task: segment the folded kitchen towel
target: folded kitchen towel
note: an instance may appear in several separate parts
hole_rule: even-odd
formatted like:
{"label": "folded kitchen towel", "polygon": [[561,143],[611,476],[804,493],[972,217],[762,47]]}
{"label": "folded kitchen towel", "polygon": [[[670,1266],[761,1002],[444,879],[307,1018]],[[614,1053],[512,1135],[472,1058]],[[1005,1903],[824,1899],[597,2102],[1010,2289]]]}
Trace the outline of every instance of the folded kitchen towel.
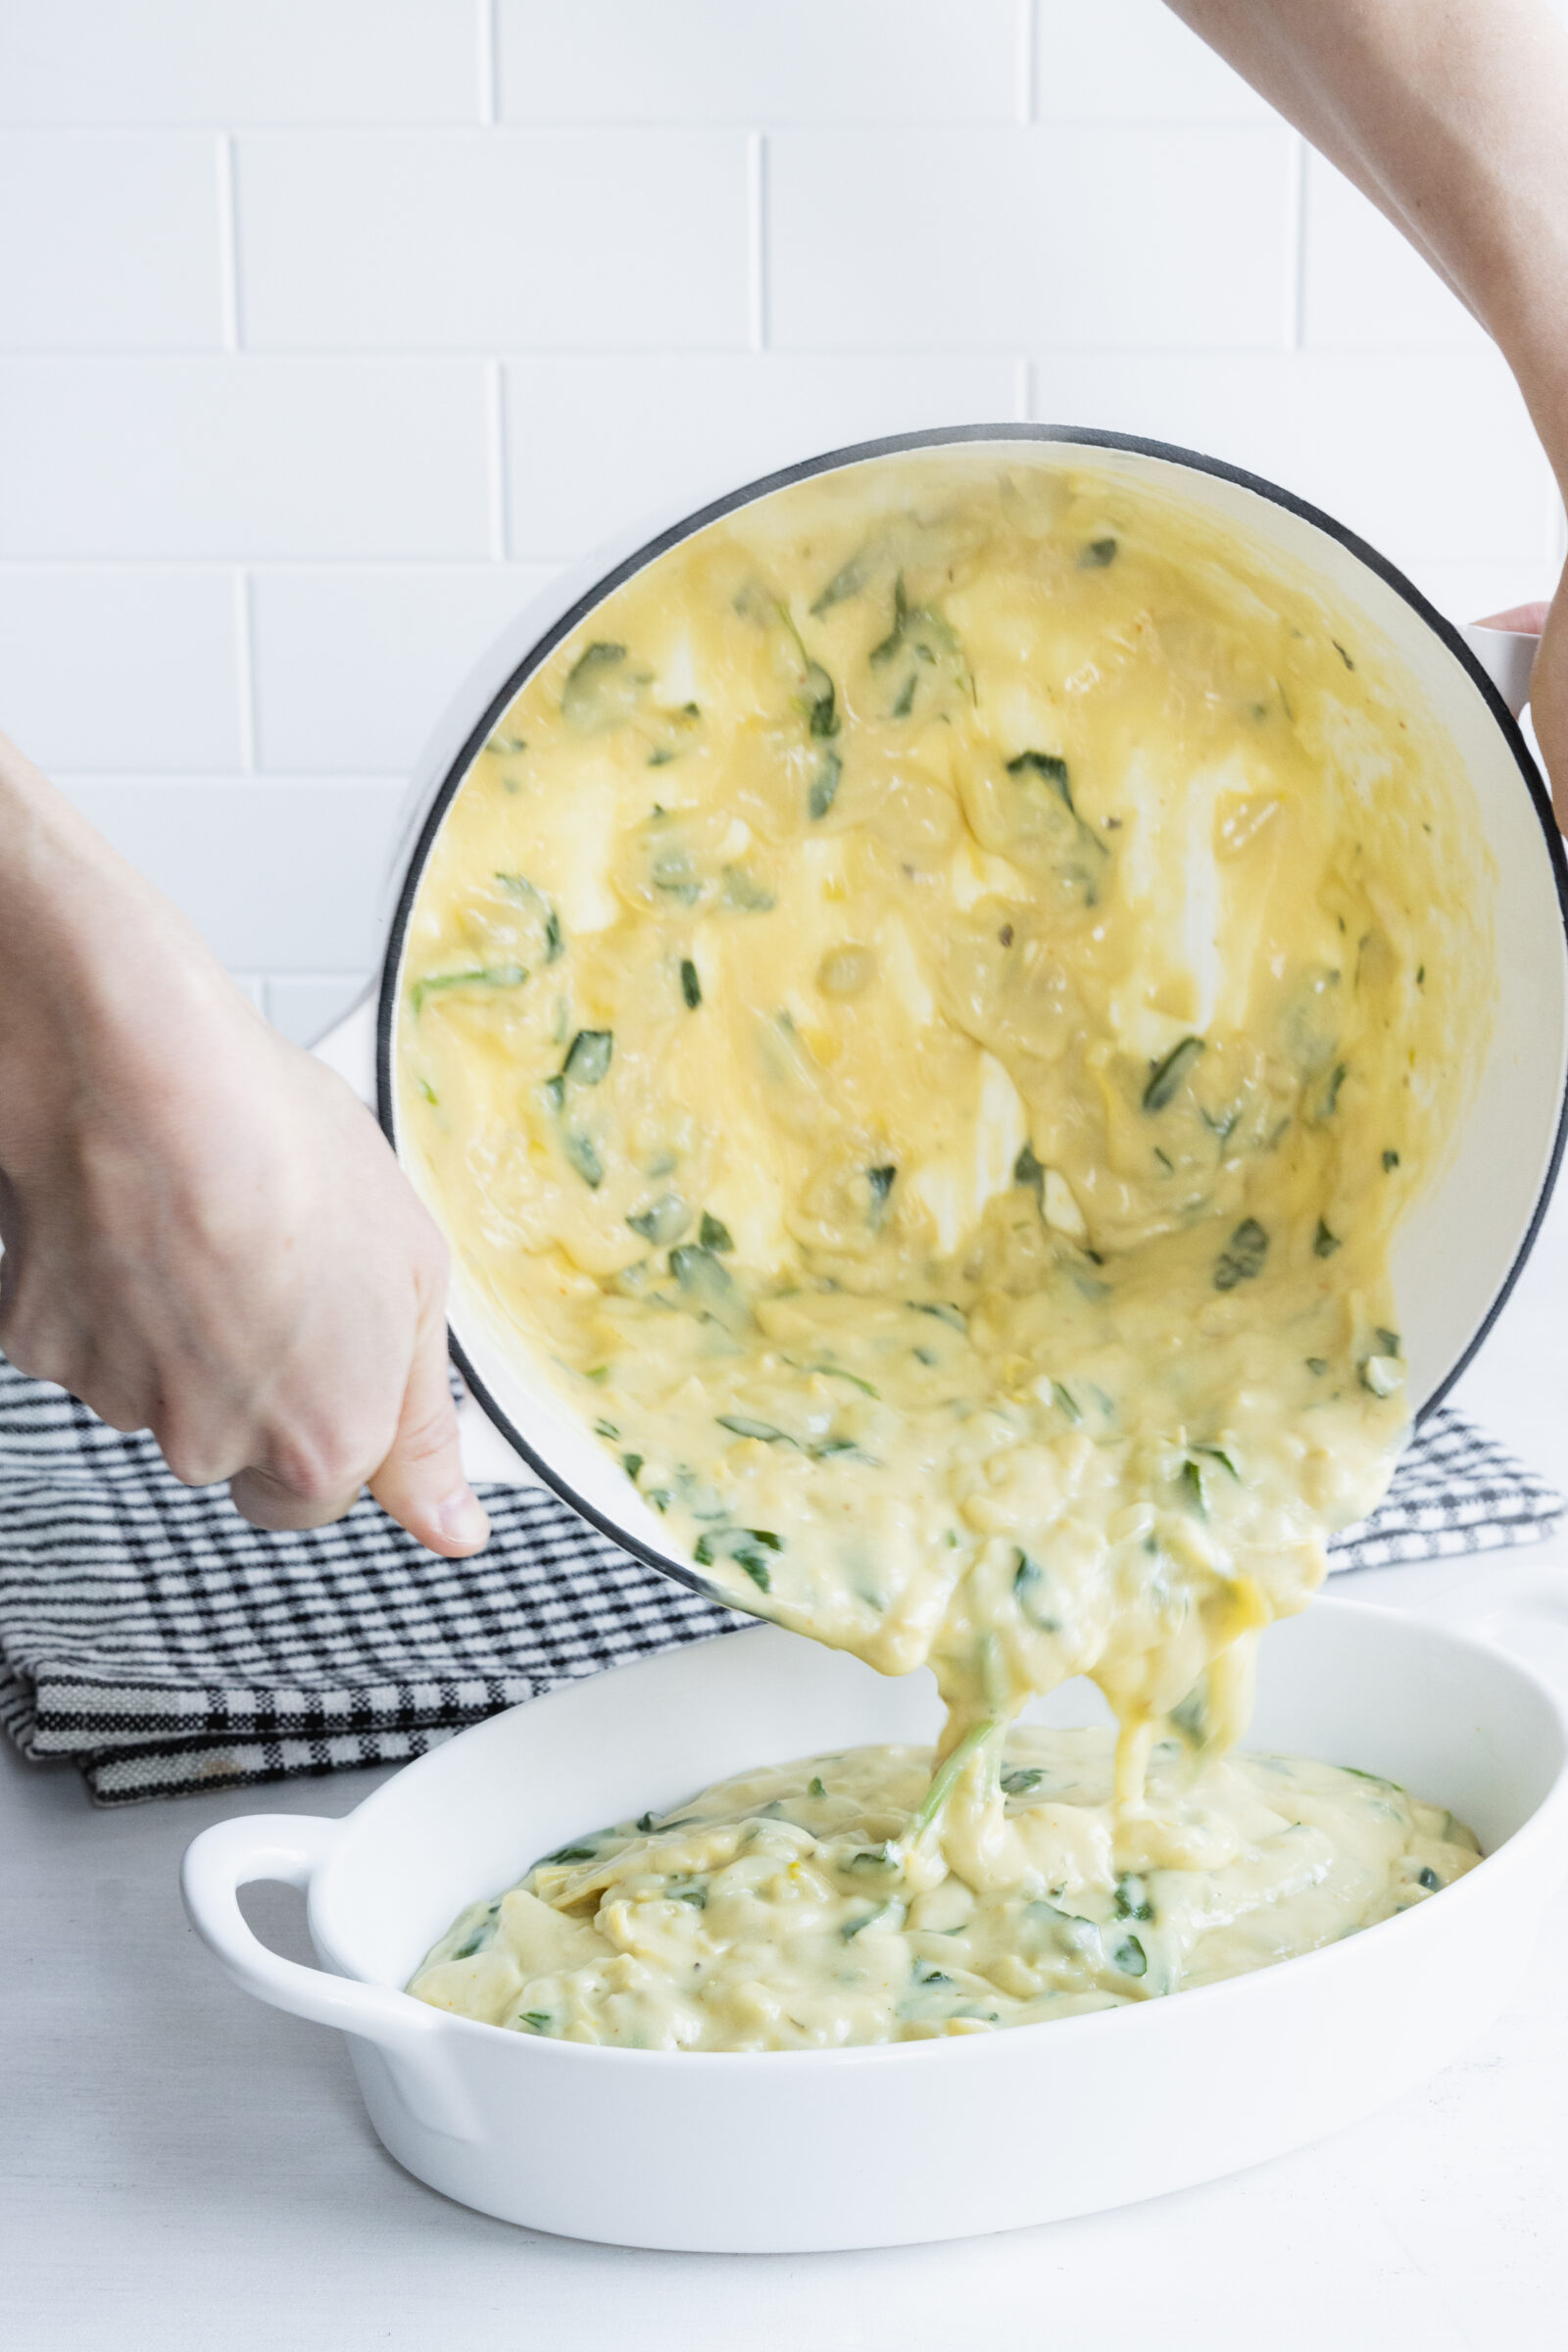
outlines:
{"label": "folded kitchen towel", "polygon": [[[237,1518],[221,1490],[188,1491],[171,1477],[149,1437],[117,1434],[58,1389],[24,1378],[0,1359],[0,1720],[29,1757],[74,1759],[104,1804],[412,1758],[467,1724],[563,1682],[751,1623],[634,1560],[540,1487],[483,1487],[494,1533],[486,1553],[448,1563],[424,1552],[367,1500],[335,1527],[302,1534],[262,1535]],[[1549,1532],[1565,1500],[1454,1410],[1435,1411],[1403,1458],[1385,1503],[1365,1524],[1335,1539],[1334,1568],[1380,1565],[1527,1543]]]}

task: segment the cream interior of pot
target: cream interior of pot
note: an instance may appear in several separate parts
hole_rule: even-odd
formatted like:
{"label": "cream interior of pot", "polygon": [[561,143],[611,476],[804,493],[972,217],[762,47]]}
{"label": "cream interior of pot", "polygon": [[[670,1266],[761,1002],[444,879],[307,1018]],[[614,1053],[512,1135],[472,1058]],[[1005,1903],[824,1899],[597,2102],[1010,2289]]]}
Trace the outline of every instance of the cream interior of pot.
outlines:
{"label": "cream interior of pot", "polygon": [[[1288,627],[1318,627],[1338,648],[1334,661],[1359,662],[1356,682],[1374,678],[1387,706],[1404,708],[1423,742],[1436,801],[1450,812],[1435,872],[1442,890],[1470,906],[1472,938],[1462,953],[1437,957],[1421,978],[1446,1045],[1441,1072],[1420,1074],[1429,1090],[1445,1079],[1446,1108],[1400,1186],[1395,1271],[1408,1397],[1415,1402],[1435,1387],[1484,1317],[1532,1212],[1549,1154],[1562,1074],[1562,954],[1549,865],[1542,854],[1538,820],[1507,751],[1480,697],[1457,663],[1394,592],[1337,543],[1288,512],[1227,482],[1137,455],[1097,451],[1088,465],[1080,452],[991,447],[972,451],[931,451],[851,467],[744,509],[707,536],[752,552],[757,578],[728,580],[728,593],[765,604],[783,578],[782,614],[753,614],[758,642],[779,641],[770,658],[781,674],[784,722],[773,749],[789,827],[791,796],[799,803],[798,838],[785,849],[801,864],[834,858],[833,841],[865,820],[867,780],[853,726],[842,731],[853,701],[873,701],[899,742],[879,746],[880,765],[869,784],[882,795],[877,817],[889,860],[900,859],[899,832],[919,834],[921,788],[945,683],[959,703],[977,687],[1007,760],[1034,754],[1022,776],[1056,827],[1043,849],[1057,861],[1049,884],[1070,897],[1108,886],[1108,893],[1140,887],[1150,898],[1151,929],[1156,924],[1162,880],[1157,862],[1173,854],[1169,833],[1156,842],[1155,871],[1139,875],[1127,845],[1113,841],[1114,801],[1075,758],[1070,763],[1072,686],[1105,655],[1086,639],[1076,663],[1054,647],[1057,708],[1030,704],[1016,665],[1009,679],[981,652],[966,679],[960,633],[942,638],[953,597],[932,594],[929,571],[900,560],[901,517],[940,515],[944,502],[964,501],[967,485],[1010,480],[1035,502],[1074,520],[1084,574],[1074,585],[1106,586],[1120,564],[1125,578],[1139,529],[1165,528],[1172,514],[1200,560],[1274,605],[1275,631],[1289,607]],[[638,1493],[628,1493],[617,1462],[586,1437],[597,1415],[585,1415],[580,1395],[564,1408],[561,1374],[548,1347],[519,1347],[513,1302],[503,1300],[506,1284],[470,1246],[471,1235],[460,1239],[456,1325],[485,1383],[534,1447],[584,1497],[665,1554],[682,1548]],[[590,651],[622,642],[612,634],[640,586],[635,577],[628,590],[579,626],[531,691],[560,697],[574,671],[569,697],[589,721],[579,742],[566,820],[572,840],[585,844],[603,822],[604,776],[595,782],[594,735],[618,695],[643,704],[640,757],[648,762],[648,817],[657,829],[656,808],[679,808],[697,734],[686,706],[699,706],[695,693],[676,698],[674,669],[648,694],[623,664]],[[1119,1010],[1129,1041],[1152,1072],[1172,1053],[1193,1054],[1206,1010],[1201,957],[1181,954],[1194,932],[1193,891],[1189,890],[1172,958],[1146,966]],[[902,1200],[938,1228],[962,1220],[964,1180],[974,1189],[975,1169],[951,1166],[904,1171]],[[408,1082],[410,1036],[465,1025],[486,992],[457,987],[444,1003],[426,991],[415,1015],[406,989],[398,1015],[400,1055]],[[526,786],[526,754],[514,760],[505,750],[521,721],[515,714],[500,724],[457,807],[459,825],[474,792]],[[1085,1201],[1081,1175],[1074,1198],[1065,1198],[1048,1167],[1033,1172],[1042,1211],[1071,1225],[1077,1219],[1104,1234],[1110,1192]],[[755,1250],[758,1220],[749,1210],[742,1168],[732,1166],[707,1210],[712,1227],[736,1228]],[[672,1214],[656,1184],[648,1199],[616,1203],[614,1250],[643,1247],[626,1218],[654,1225]],[[844,629],[861,593],[867,606],[868,652],[883,659],[861,662],[864,685],[852,674],[834,681],[835,668],[855,669]],[[1227,807],[1220,822],[1244,829],[1268,803],[1233,775],[1220,781]],[[992,1136],[992,1153],[1004,1175],[1027,1161],[1028,1141],[1010,1132],[1005,1106]],[[759,863],[756,854],[720,859],[725,894],[766,893],[748,868]],[[857,982],[855,940],[834,966],[818,955],[812,977],[853,995]],[[1488,935],[1493,858],[1514,908],[1495,948]],[[1468,1061],[1481,1063],[1477,1113],[1452,1138]],[[418,1166],[420,1102],[400,1105],[400,1145]],[[660,573],[693,559],[688,545],[641,579],[645,612],[659,604]],[[854,587],[853,565],[870,548],[869,578],[862,591],[827,598],[825,610],[811,613],[833,582]],[[1256,694],[1278,731],[1287,688],[1276,696],[1264,678]],[[776,812],[752,806],[750,834],[780,831]],[[589,1218],[604,1207],[603,1186],[579,1187]],[[988,636],[983,616],[976,632],[973,593],[959,603],[970,635]],[[810,696],[824,675],[838,700],[826,712]],[[450,809],[435,854],[450,858],[454,813]],[[756,911],[737,905],[723,909],[734,932]],[[902,730],[893,714],[902,694],[914,704]],[[1094,622],[1093,607],[1080,599],[1073,626]],[[892,1146],[887,1160],[867,1159],[866,1181],[895,1160]],[[428,887],[420,895],[409,936],[416,941]],[[533,945],[536,964],[549,957],[549,941],[542,935]],[[1204,1109],[1213,1116],[1221,1090],[1210,1083]],[[996,810],[970,807],[982,832]],[[1494,1148],[1499,1133],[1517,1139],[1504,1156]],[[1220,1062],[1211,1046],[1205,1078],[1214,1079]],[[666,1239],[697,1245],[700,1228]],[[703,956],[677,960],[695,974]],[[933,1125],[941,1124],[942,1103],[932,1097]],[[651,832],[644,839],[656,858],[660,846]],[[1338,1063],[1329,1062],[1323,1078],[1331,1086]],[[1483,1025],[1488,1008],[1495,1014],[1489,1036]],[[1007,791],[1005,760],[996,781]],[[649,701],[660,717],[649,732]],[[1086,909],[1070,907],[1083,929]],[[1353,1109],[1356,1079],[1346,1102]],[[1206,811],[1213,817],[1212,782]]]}

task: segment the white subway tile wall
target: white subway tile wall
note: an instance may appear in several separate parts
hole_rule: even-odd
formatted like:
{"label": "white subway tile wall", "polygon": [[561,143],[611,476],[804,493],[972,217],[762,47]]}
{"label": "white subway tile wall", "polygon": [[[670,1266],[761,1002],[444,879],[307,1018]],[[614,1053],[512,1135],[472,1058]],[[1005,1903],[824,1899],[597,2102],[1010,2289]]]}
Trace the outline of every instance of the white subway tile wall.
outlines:
{"label": "white subway tile wall", "polygon": [[0,563],[14,559],[226,560],[236,564],[278,560],[462,560],[487,557],[491,550],[494,484],[484,368],[477,360],[277,358],[240,352],[210,357],[0,357]]}
{"label": "white subway tile wall", "polygon": [[246,753],[238,631],[239,579],[225,566],[57,564],[0,564],[0,726],[50,771],[92,770],[140,776],[238,770]]}
{"label": "white subway tile wall", "polygon": [[840,130],[782,129],[767,141],[768,318],[777,344],[790,350],[1012,349],[1043,343],[1071,350],[1271,348],[1282,340],[1293,255],[1294,142],[1283,126],[1217,123],[1200,125],[1054,124],[1050,126],[867,128],[849,141]]}
{"label": "white subway tile wall", "polygon": [[406,792],[402,777],[297,776],[284,780],[208,775],[172,781],[68,773],[60,779],[75,805],[135,866],[172,885],[230,969],[265,976],[350,976],[368,970],[376,952],[386,879],[383,851],[393,836]]}
{"label": "white subway tile wall", "polygon": [[505,369],[509,545],[567,557],[592,547],[676,498],[690,506],[805,454],[917,426],[1023,416],[1024,366],[1006,354],[944,356],[882,353],[869,357],[806,357],[769,351],[744,354],[574,356],[511,362]]}
{"label": "white subway tile wall", "polygon": [[1321,157],[1308,153],[1302,196],[1303,262],[1301,289],[1302,341],[1311,349],[1340,348],[1375,352],[1402,349],[1485,348],[1488,337],[1465,306],[1401,234]]}
{"label": "white subway tile wall", "polygon": [[7,129],[0,136],[0,351],[218,351],[223,335],[216,159],[212,139],[201,131]]}
{"label": "white subway tile wall", "polygon": [[1457,618],[1550,589],[1561,555],[1561,510],[1515,389],[1478,326],[1380,216],[1154,0],[0,0],[0,718],[115,842],[190,912],[263,1009],[300,1038],[333,1019],[372,967],[407,773],[465,672],[556,569],[642,517],[811,451],[884,431],[978,416],[1108,424],[1198,447],[1276,477],[1365,533]]}
{"label": "white subway tile wall", "polygon": [[1162,5],[1143,5],[1141,0],[1102,0],[1101,5],[1084,5],[1084,0],[1038,0],[1035,53],[1035,117],[1042,122],[1268,122],[1274,119],[1264,101]]}
{"label": "white subway tile wall", "polygon": [[575,0],[556,7],[540,0],[496,0],[501,119],[516,123],[828,123],[853,128],[865,123],[1013,122],[1024,111],[1020,65],[1028,35],[1028,0],[791,0],[783,7],[757,6],[753,0]]}
{"label": "white subway tile wall", "polygon": [[257,572],[251,587],[251,646],[257,761],[264,773],[407,773],[413,768],[434,718],[463,683],[476,656],[551,580],[555,567],[499,564],[444,567],[279,567]]}
{"label": "white subway tile wall", "polygon": [[235,143],[239,333],[246,348],[307,352],[591,348],[745,349],[749,322],[748,148],[743,131],[696,128],[248,132]]}
{"label": "white subway tile wall", "polygon": [[487,34],[470,4],[455,0],[9,0],[0,14],[0,122],[46,125],[77,124],[427,123],[475,122],[477,45]]}

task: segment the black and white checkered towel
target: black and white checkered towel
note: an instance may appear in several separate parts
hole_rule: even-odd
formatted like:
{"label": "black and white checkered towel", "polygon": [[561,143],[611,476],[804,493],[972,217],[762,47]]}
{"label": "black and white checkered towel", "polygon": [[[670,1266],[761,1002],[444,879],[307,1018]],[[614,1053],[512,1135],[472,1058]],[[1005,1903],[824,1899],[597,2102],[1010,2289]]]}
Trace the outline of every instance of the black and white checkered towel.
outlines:
{"label": "black and white checkered towel", "polygon": [[[368,1501],[330,1530],[264,1536],[238,1520],[220,1490],[189,1491],[171,1478],[148,1436],[122,1437],[57,1389],[22,1377],[0,1359],[0,1719],[27,1755],[74,1758],[104,1804],[414,1757],[466,1724],[573,1678],[750,1623],[635,1561],[539,1487],[481,1488],[494,1530],[489,1550],[470,1561],[444,1562],[423,1551]],[[1565,1500],[1452,1409],[1440,1408],[1406,1454],[1381,1510],[1335,1543],[1336,1568],[1380,1565],[1527,1543],[1548,1533]]]}

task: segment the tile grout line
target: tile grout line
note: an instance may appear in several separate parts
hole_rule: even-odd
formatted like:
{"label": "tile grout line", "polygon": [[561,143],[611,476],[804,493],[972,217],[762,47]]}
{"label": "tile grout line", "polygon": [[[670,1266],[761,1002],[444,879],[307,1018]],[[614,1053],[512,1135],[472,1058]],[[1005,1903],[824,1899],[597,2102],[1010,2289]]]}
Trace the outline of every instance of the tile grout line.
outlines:
{"label": "tile grout line", "polygon": [[[74,573],[140,573],[176,578],[226,571],[241,561],[254,581],[299,574],[312,579],[340,579],[357,575],[397,578],[419,575],[442,581],[455,573],[490,574],[496,560],[484,549],[464,555],[359,555],[258,557],[137,555],[0,556],[0,580],[36,573],[51,577]],[[1530,544],[1455,555],[1451,548],[1426,546],[1406,553],[1404,562],[1482,566],[1541,561],[1542,539],[1534,535]],[[551,577],[583,560],[584,547],[555,551],[534,551],[505,559],[508,568]],[[1560,563],[1568,554],[1568,530],[1559,502],[1551,498],[1547,553]],[[1026,378],[1016,371],[1036,368],[1038,362],[1014,360],[1014,392]]]}
{"label": "tile grout line", "polygon": [[[331,793],[369,793],[386,802],[393,819],[410,783],[407,766],[394,774],[365,774],[338,766],[317,766],[313,769],[275,769],[260,776],[244,776],[236,769],[169,769],[163,766],[54,766],[48,774],[61,790],[110,791],[120,798],[148,790],[165,795],[195,795],[206,808],[242,793],[262,795],[275,806]],[[294,811],[289,811],[289,823],[294,823]]]}
{"label": "tile grout line", "polygon": [[[295,117],[246,118],[242,135],[282,138],[379,137],[387,133],[457,139],[479,127],[506,127],[522,138],[542,133],[613,139],[622,135],[678,140],[690,133],[714,134],[759,127],[792,131],[996,131],[1010,118],[1004,112],[957,113],[912,116],[871,108],[848,117],[815,118],[737,106],[690,117],[587,113],[506,121],[497,113],[495,125],[437,118]],[[1056,129],[1120,129],[1134,132],[1196,131],[1257,131],[1268,126],[1257,118],[1200,105],[1167,116],[1148,116],[1096,106],[1079,109],[1067,106],[1043,118],[1031,103],[1030,120]],[[195,133],[213,126],[209,118],[195,116],[164,121],[49,122],[37,128],[88,138],[113,137],[125,129]],[[1038,50],[1033,23],[1020,28],[1014,51],[1035,58]],[[492,69],[481,60],[479,99]],[[1011,120],[1019,120],[1015,96]],[[493,55],[499,61],[499,37]]]}
{"label": "tile grout line", "polygon": [[490,488],[490,557],[493,562],[506,562],[508,553],[508,480],[503,362],[493,357],[486,364],[486,420],[487,466]]}
{"label": "tile grout line", "polygon": [[1309,147],[1299,132],[1292,133],[1294,148],[1287,194],[1287,231],[1288,235],[1286,347],[1300,353],[1306,346],[1306,301]]}
{"label": "tile grout line", "polygon": [[252,599],[248,572],[242,566],[234,574],[237,690],[240,725],[240,759],[242,775],[250,778],[257,773],[257,740]]}
{"label": "tile grout line", "polygon": [[[0,576],[39,572],[50,575],[78,572],[126,571],[178,576],[226,570],[231,562],[243,562],[254,578],[297,573],[341,577],[358,573],[384,575],[431,574],[442,577],[461,571],[489,572],[494,561],[485,550],[461,555],[313,555],[269,557],[211,554],[188,556],[105,554],[0,557]],[[582,559],[583,548],[532,554],[515,560],[515,568],[553,574]]]}
{"label": "tile grout line", "polygon": [[[562,362],[602,365],[668,360],[681,363],[743,357],[751,345],[740,341],[677,345],[646,341],[611,344],[581,342],[483,344],[479,343],[276,344],[245,347],[246,354],[272,368],[390,368],[414,362],[448,370],[494,356],[523,366]],[[180,344],[149,349],[114,344],[38,343],[0,352],[0,366],[9,370],[38,364],[110,365],[149,370],[210,368],[223,356],[210,345]],[[882,362],[934,363],[993,360],[1008,356],[1016,337],[1004,331],[996,341],[973,339],[940,343],[802,341],[779,354],[789,360],[870,365]],[[1076,358],[1111,359],[1124,364],[1143,359],[1225,360],[1241,352],[1277,348],[1272,344],[1219,340],[1185,341],[1170,337],[1123,344],[1098,339],[1064,342],[1059,348]],[[1453,365],[1484,362],[1491,343],[1446,340],[1429,333],[1389,342],[1365,339],[1325,344],[1324,357],[1369,361],[1430,357]],[[1289,225],[1298,211],[1293,200],[1287,208]],[[1297,273],[1293,266],[1286,274],[1293,284]]]}
{"label": "tile grout line", "polygon": [[372,770],[318,766],[250,771],[211,767],[172,770],[167,763],[154,767],[81,767],[51,764],[51,780],[62,787],[149,787],[173,792],[194,791],[220,796],[249,786],[268,791],[369,790],[396,794],[407,792],[408,768]]}
{"label": "tile grout line", "polygon": [[749,300],[748,340],[751,351],[758,352],[767,349],[770,324],[767,274],[767,203],[768,193],[766,134],[757,129],[748,133],[748,288]]}
{"label": "tile grout line", "polygon": [[234,140],[229,133],[219,132],[216,143],[216,175],[219,236],[219,272],[221,344],[224,351],[232,354],[239,349],[239,312],[237,223]]}
{"label": "tile grout line", "polygon": [[498,122],[499,74],[499,30],[494,0],[476,0],[477,84],[479,122],[486,127],[494,127]]}
{"label": "tile grout line", "polygon": [[1035,0],[1019,0],[1019,15],[1017,40],[1017,68],[1019,78],[1017,97],[1017,120],[1022,124],[1030,126],[1036,120],[1036,84],[1039,61],[1039,43]]}

